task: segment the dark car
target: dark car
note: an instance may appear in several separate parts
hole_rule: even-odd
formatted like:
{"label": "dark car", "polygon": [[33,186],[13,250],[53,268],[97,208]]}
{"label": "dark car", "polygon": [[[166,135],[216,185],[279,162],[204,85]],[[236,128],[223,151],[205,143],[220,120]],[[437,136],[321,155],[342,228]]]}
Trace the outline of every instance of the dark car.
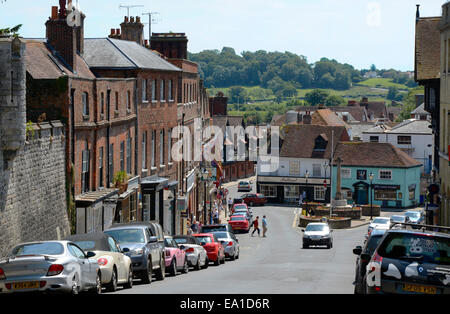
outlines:
{"label": "dark car", "polygon": [[158,222],[152,221],[150,222],[139,222],[114,224],[108,229],[104,231],[113,237],[119,244],[122,250],[126,255],[130,257],[132,261],[133,273],[134,277],[141,279],[143,283],[151,283],[153,272],[157,280],[165,280],[165,251],[164,236],[162,228]]}
{"label": "dark car", "polygon": [[263,206],[266,202],[267,204],[267,200],[263,194],[257,193],[253,193],[255,194],[246,194],[242,195],[243,202],[250,206],[258,205]]}
{"label": "dark car", "polygon": [[[361,254],[361,258],[370,259],[367,268],[365,276],[365,291],[369,294],[450,294],[450,235],[442,232],[409,229],[413,224],[402,229],[398,228],[388,230],[373,254],[371,259],[369,254]],[[431,226],[435,230],[450,229],[445,227]]]}
{"label": "dark car", "polygon": [[356,262],[355,279],[354,285],[355,285],[354,290],[355,294],[364,294],[364,283],[363,279],[366,272],[366,267],[369,261],[368,259],[361,258],[361,254],[367,254],[371,257],[379,243],[381,239],[384,235],[387,229],[373,229],[369,237],[365,242],[363,247],[358,245],[353,251],[354,254],[358,255]]}
{"label": "dark car", "polygon": [[233,233],[233,231],[232,227],[228,224],[214,224],[210,225],[206,225],[202,226],[201,231],[203,233],[207,233],[219,231],[225,231]]}
{"label": "dark car", "polygon": [[232,203],[233,207],[235,204],[240,204],[244,203],[244,200],[241,198],[235,198],[233,200],[233,205]]}

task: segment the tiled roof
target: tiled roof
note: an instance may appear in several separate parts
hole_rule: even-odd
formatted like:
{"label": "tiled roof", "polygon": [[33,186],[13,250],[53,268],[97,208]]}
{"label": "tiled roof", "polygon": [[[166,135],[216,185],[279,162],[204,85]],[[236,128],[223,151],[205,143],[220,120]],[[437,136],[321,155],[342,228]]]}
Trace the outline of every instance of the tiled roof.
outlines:
{"label": "tiled roof", "polygon": [[[348,141],[349,139],[348,133],[344,127],[336,127],[316,125],[286,125],[281,131],[284,135],[284,139],[283,139],[280,153],[280,157],[299,158],[324,158],[328,159],[331,158],[332,147],[331,143],[332,139],[332,131],[334,131],[334,146],[336,146],[339,141]],[[328,141],[325,151],[314,151],[315,141],[319,136],[326,137]]]}
{"label": "tiled roof", "polygon": [[85,39],[84,57],[88,65],[92,68],[130,69],[147,69],[165,71],[175,71],[179,72],[182,70],[173,65],[152,51],[136,43],[131,41],[108,38],[100,38],[96,39]]}
{"label": "tiled roof", "polygon": [[421,18],[417,21],[416,25],[415,48],[415,77],[416,81],[435,79],[440,79],[440,55],[441,39],[439,25],[442,17],[427,17],[425,18]]}
{"label": "tiled roof", "polygon": [[340,142],[337,146],[335,153],[334,166],[338,157],[342,159],[342,166],[380,167],[399,168],[408,168],[421,166],[422,164],[411,157],[406,153],[389,143],[354,142]]}
{"label": "tiled roof", "polygon": [[75,73],[71,72],[57,56],[53,55],[51,51],[47,47],[45,39],[26,39],[25,42],[26,43],[25,58],[27,72],[35,79],[57,79],[63,76],[76,77],[91,79],[96,78],[90,70],[85,61],[77,54],[77,65]]}
{"label": "tiled roof", "polygon": [[[349,129],[350,128],[348,124],[346,123],[338,116],[332,111],[329,109],[319,109],[314,113],[312,117],[313,121],[315,120],[315,117],[317,117],[321,120],[325,123],[321,125],[336,126],[343,126],[347,129]],[[314,122],[311,124],[322,124],[320,123],[314,123]]]}

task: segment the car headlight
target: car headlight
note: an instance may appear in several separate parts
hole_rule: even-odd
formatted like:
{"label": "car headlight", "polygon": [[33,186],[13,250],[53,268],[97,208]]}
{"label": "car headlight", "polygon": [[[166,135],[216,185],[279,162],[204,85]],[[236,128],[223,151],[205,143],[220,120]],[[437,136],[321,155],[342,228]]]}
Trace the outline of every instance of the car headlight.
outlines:
{"label": "car headlight", "polygon": [[142,255],[144,251],[144,250],[145,249],[142,248],[138,249],[132,250],[132,255]]}

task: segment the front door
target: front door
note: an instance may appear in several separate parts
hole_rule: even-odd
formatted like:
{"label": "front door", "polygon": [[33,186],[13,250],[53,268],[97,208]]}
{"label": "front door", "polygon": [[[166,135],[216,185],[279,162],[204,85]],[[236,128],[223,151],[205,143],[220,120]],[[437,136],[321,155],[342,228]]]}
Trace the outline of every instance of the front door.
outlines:
{"label": "front door", "polygon": [[368,197],[369,199],[369,192],[368,194],[369,186],[367,183],[361,182],[359,183],[354,185],[355,191],[354,196],[356,204],[361,205],[367,205],[369,202]]}

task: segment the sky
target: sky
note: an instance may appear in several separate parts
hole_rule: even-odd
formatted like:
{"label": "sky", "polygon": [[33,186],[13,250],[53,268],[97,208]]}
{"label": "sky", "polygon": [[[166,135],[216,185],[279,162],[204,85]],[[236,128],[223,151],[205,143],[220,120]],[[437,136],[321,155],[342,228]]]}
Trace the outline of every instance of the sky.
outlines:
{"label": "sky", "polygon": [[[127,14],[127,9],[119,6],[142,5],[130,9],[130,16],[141,16],[142,22],[148,22],[148,16],[141,13],[153,12],[157,22],[152,23],[152,32],[185,32],[188,38],[188,50],[193,53],[215,49],[220,50],[224,47],[233,47],[236,52],[264,50],[269,51],[289,52],[305,56],[310,64],[324,57],[353,65],[356,69],[367,69],[374,63],[379,70],[392,68],[403,71],[414,70],[414,47],[416,4],[420,4],[420,16],[440,16],[445,0],[220,0],[78,0],[79,7],[86,16],[85,25],[85,38],[108,37],[111,28],[120,28],[120,24]],[[0,7],[0,27],[8,27],[23,24],[20,35],[26,38],[45,38],[45,22],[51,14],[51,7],[59,4],[59,0],[6,0]],[[145,25],[145,38],[148,38],[148,25]]]}

